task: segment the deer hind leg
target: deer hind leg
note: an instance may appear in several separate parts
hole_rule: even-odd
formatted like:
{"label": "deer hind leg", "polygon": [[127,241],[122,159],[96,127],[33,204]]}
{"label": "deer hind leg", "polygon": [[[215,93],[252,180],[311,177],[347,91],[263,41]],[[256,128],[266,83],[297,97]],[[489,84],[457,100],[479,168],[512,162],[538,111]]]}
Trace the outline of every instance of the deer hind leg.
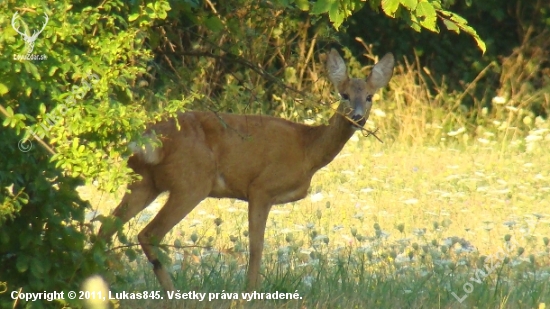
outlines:
{"label": "deer hind leg", "polygon": [[153,266],[155,274],[161,285],[165,291],[174,291],[174,287],[171,279],[168,273],[159,260],[154,250],[154,246],[158,244],[170,230],[197,206],[201,201],[207,197],[212,187],[206,185],[201,188],[194,186],[188,186],[188,190],[181,190],[181,188],[176,192],[172,191],[167,202],[151,222],[139,233],[138,238],[144,252],[150,262]]}
{"label": "deer hind leg", "polygon": [[260,283],[259,272],[261,264],[262,255],[264,244],[264,238],[267,219],[272,205],[267,199],[255,196],[257,197],[251,197],[249,201],[248,217],[249,225],[249,250],[250,254],[249,259],[249,263],[247,275],[247,290],[252,291],[258,288]]}
{"label": "deer hind leg", "polygon": [[155,187],[150,173],[142,170],[142,179],[131,184],[128,187],[129,192],[125,194],[121,202],[112,213],[109,221],[105,222],[101,227],[98,233],[99,237],[106,240],[110,239],[117,231],[116,225],[114,221],[117,220],[123,225],[144,209],[157,198],[161,191]]}

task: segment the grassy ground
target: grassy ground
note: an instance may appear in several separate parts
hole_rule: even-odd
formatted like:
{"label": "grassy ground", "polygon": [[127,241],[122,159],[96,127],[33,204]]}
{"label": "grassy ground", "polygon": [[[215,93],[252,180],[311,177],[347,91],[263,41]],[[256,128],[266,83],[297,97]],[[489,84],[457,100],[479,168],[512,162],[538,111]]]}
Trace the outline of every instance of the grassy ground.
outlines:
{"label": "grassy ground", "polygon": [[[353,137],[339,156],[313,178],[310,196],[300,202],[274,207],[268,222],[262,272],[265,281],[260,292],[298,293],[298,300],[259,300],[247,301],[242,294],[247,260],[247,229],[246,204],[238,201],[210,199],[203,202],[166,237],[164,244],[174,245],[166,255],[177,287],[181,293],[192,291],[206,293],[204,301],[159,300],[121,301],[120,308],[180,308],[184,303],[187,308],[541,308],[550,303],[550,157],[547,152],[550,141],[547,131],[532,131],[530,136],[498,139],[490,134],[477,138],[466,138],[460,130],[447,134],[444,141],[434,146],[411,146],[407,143],[387,141],[383,145],[373,138]],[[160,290],[152,270],[137,246],[137,259],[122,258],[113,268],[116,279],[111,286],[112,291]],[[137,243],[135,236],[163,203],[164,195],[127,226],[130,241]],[[82,192],[103,213],[108,213],[116,204],[116,198],[99,195],[87,189]],[[133,255],[117,249],[121,257]],[[217,294],[218,300],[207,300]],[[221,298],[239,297],[231,300]]]}

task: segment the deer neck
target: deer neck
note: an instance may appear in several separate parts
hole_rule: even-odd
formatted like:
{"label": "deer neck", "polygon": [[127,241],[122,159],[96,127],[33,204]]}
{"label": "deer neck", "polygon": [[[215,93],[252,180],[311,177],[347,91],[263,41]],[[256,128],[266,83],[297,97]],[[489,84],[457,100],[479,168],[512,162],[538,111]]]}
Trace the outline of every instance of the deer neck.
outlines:
{"label": "deer neck", "polygon": [[309,133],[309,141],[307,149],[307,157],[310,163],[310,168],[314,172],[330,163],[342,149],[346,143],[351,137],[355,131],[351,123],[341,113],[342,105],[340,105],[337,112],[330,118],[328,125],[324,125],[312,127]]}

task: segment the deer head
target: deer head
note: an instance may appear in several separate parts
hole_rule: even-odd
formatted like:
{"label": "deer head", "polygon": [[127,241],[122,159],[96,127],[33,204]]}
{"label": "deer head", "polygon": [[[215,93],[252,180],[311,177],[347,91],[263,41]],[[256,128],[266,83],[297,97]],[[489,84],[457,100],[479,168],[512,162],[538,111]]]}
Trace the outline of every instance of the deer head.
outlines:
{"label": "deer head", "polygon": [[47,24],[49,20],[48,14],[44,13],[45,17],[45,21],[41,29],[39,30],[34,30],[33,34],[29,35],[23,32],[19,31],[20,26],[15,25],[17,20],[19,16],[18,12],[17,12],[13,15],[11,23],[14,30],[23,37],[27,50],[27,54],[33,53],[32,52],[34,48],[34,43],[36,40],[39,34],[43,31]]}
{"label": "deer head", "polygon": [[369,116],[372,105],[372,97],[377,90],[387,85],[393,74],[394,62],[394,56],[390,53],[386,54],[379,62],[375,64],[366,80],[358,78],[350,78],[348,75],[346,65],[344,61],[335,49],[332,49],[328,56],[327,62],[328,76],[340,94],[343,101],[339,111],[356,123],[356,129],[360,129],[366,122]]}

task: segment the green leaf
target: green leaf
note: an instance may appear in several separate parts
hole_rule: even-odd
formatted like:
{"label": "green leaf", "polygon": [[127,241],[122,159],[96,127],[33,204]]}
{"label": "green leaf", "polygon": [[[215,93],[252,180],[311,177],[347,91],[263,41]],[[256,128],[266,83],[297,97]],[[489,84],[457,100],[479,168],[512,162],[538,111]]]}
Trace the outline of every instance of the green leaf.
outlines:
{"label": "green leaf", "polygon": [[437,21],[437,17],[435,9],[431,3],[424,1],[418,3],[415,11],[417,17],[425,17],[421,18],[419,22],[421,26],[431,31],[435,32],[439,32],[436,21]]}
{"label": "green leaf", "polygon": [[451,20],[455,22],[459,25],[466,25],[468,23],[466,19],[465,19],[459,15],[455,14],[456,13],[447,12],[450,17]]}
{"label": "green leaf", "polygon": [[41,80],[41,77],[36,66],[30,61],[25,61],[24,64],[25,68],[28,73],[31,73],[34,78],[38,80]]}
{"label": "green leaf", "polygon": [[156,18],[156,13],[154,9],[154,4],[152,3],[148,3],[146,6],[145,13],[152,19]]}
{"label": "green leaf", "polygon": [[7,114],[8,118],[9,118],[13,117],[14,113],[13,109],[9,106],[7,106],[6,111],[8,115]]}
{"label": "green leaf", "polygon": [[416,9],[418,2],[418,0],[400,0],[400,3],[405,7],[411,11],[414,11]]}
{"label": "green leaf", "polygon": [[121,243],[126,244],[128,243],[128,239],[127,239],[126,235],[125,235],[122,233],[117,233],[118,239]]}
{"label": "green leaf", "polygon": [[49,71],[48,74],[49,76],[53,76],[57,70],[59,68],[56,66],[52,66]]}
{"label": "green leaf", "polygon": [[28,269],[28,256],[24,255],[20,255],[17,259],[16,263],[16,267],[19,272],[22,273],[27,271]]}
{"label": "green leaf", "polygon": [[0,95],[3,95],[9,92],[9,90],[7,86],[5,84],[1,83],[0,84]]}
{"label": "green leaf", "polygon": [[136,250],[134,250],[130,248],[130,249],[125,250],[125,254],[128,258],[130,263],[131,262],[132,262],[136,260],[137,256],[136,252],[134,251]]}
{"label": "green leaf", "polygon": [[131,22],[137,20],[140,16],[140,12],[137,12],[133,13],[128,16],[128,20]]}
{"label": "green leaf", "polygon": [[399,6],[400,2],[399,0],[382,0],[382,8],[386,15],[391,16],[393,17]]}
{"label": "green leaf", "polygon": [[416,15],[420,17],[432,18],[435,19],[436,17],[436,12],[433,6],[429,3],[425,1],[418,3],[417,7],[416,8]]}
{"label": "green leaf", "polygon": [[308,11],[309,9],[309,5],[310,5],[308,0],[296,0],[296,5],[300,10],[304,11]]}
{"label": "green leaf", "polygon": [[328,12],[331,8],[334,1],[332,0],[319,0],[314,3],[310,13],[314,15],[317,15]]}
{"label": "green leaf", "polygon": [[343,11],[339,9],[338,4],[338,2],[334,2],[332,6],[329,10],[329,17],[332,22],[335,29],[338,29],[339,27],[343,22],[345,17]]}
{"label": "green leaf", "polygon": [[434,17],[427,17],[420,21],[421,26],[429,30],[437,33],[439,32],[439,28],[437,26],[437,19]]}
{"label": "green leaf", "polygon": [[453,31],[457,33],[460,33],[460,28],[454,22],[450,20],[444,19],[443,22],[447,28],[448,30]]}
{"label": "green leaf", "polygon": [[46,113],[46,106],[42,103],[40,103],[39,110],[40,114],[42,114],[42,115]]}
{"label": "green leaf", "polygon": [[168,2],[163,1],[159,1],[155,3],[154,7],[156,12],[157,12],[157,16],[161,19],[165,19],[167,16],[167,10],[168,12],[171,8]]}
{"label": "green leaf", "polygon": [[482,38],[476,33],[473,36],[478,46],[482,51],[483,55],[485,53],[486,49],[486,45]]}
{"label": "green leaf", "polygon": [[165,19],[167,16],[168,15],[166,11],[162,10],[163,11],[159,11],[158,14],[157,14],[160,19]]}
{"label": "green leaf", "polygon": [[222,21],[216,16],[211,16],[205,20],[205,25],[211,30],[215,32],[218,32],[224,29],[224,27]]}
{"label": "green leaf", "polygon": [[439,10],[440,14],[444,16],[449,18],[451,22],[455,23],[456,27],[473,37],[477,44],[480,49],[484,54],[486,50],[486,44],[472,27],[468,25],[468,23],[466,19],[455,13],[443,10]]}
{"label": "green leaf", "polygon": [[44,268],[40,260],[40,259],[35,258],[30,261],[30,269],[32,274],[38,277],[44,273]]}

